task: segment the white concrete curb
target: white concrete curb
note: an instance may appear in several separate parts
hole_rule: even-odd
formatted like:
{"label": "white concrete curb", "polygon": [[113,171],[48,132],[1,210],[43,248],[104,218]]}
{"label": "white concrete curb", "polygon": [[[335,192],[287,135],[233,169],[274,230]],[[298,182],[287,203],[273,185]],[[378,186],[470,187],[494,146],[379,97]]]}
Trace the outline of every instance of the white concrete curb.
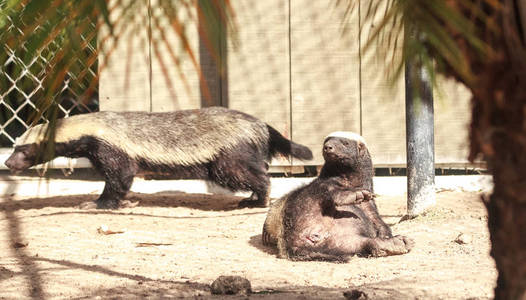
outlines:
{"label": "white concrete curb", "polygon": [[[48,180],[44,178],[40,179],[30,178],[20,178],[13,176],[7,176],[6,179],[0,181],[0,195],[5,196],[28,197],[46,197],[82,194],[101,194],[104,185],[103,181],[94,181],[59,179]],[[136,178],[130,191],[141,193],[154,193],[166,191],[174,191],[190,193],[204,193],[231,194],[231,192],[214,184],[199,180],[147,180]],[[436,191],[450,190],[483,192],[490,192],[493,187],[490,175],[459,175],[457,176],[437,176],[435,181]],[[389,176],[387,177],[374,177],[375,193],[379,195],[405,195],[407,186],[406,177]],[[273,177],[271,181],[271,198],[278,198],[293,189],[310,182],[314,178],[283,178]],[[248,196],[250,192],[237,192],[236,195],[243,196]]]}

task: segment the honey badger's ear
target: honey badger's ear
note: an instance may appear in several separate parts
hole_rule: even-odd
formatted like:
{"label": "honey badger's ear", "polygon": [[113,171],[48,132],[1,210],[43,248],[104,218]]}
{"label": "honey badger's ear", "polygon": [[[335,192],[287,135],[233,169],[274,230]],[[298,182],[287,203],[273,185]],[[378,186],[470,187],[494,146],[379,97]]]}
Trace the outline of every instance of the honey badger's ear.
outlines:
{"label": "honey badger's ear", "polygon": [[366,153],[367,149],[367,148],[366,144],[360,141],[357,141],[358,149],[360,155],[362,155]]}

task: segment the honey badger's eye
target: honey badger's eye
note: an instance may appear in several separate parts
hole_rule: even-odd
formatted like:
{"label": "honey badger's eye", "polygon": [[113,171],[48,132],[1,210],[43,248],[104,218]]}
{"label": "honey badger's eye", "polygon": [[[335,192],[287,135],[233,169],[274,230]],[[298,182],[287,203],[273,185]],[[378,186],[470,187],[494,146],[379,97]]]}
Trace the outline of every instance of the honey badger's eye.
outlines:
{"label": "honey badger's eye", "polygon": [[349,146],[349,142],[347,141],[343,141],[343,145],[345,146]]}
{"label": "honey badger's eye", "polygon": [[24,147],[19,150],[21,154],[25,156],[25,157],[29,157],[32,153],[31,149],[28,147]]}

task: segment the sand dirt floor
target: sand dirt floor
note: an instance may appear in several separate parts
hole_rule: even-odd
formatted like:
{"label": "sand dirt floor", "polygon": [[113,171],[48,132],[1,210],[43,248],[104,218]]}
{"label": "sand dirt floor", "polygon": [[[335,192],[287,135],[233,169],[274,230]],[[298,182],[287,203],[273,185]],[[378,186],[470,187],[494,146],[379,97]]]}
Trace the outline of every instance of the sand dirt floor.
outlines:
{"label": "sand dirt floor", "polygon": [[[405,211],[405,196],[380,196],[377,200],[380,212],[395,234],[407,235],[415,240],[415,247],[409,254],[382,258],[353,258],[346,264],[322,262],[294,262],[277,258],[275,251],[261,244],[261,231],[267,209],[238,209],[236,205],[242,199],[236,196],[192,194],[168,192],[152,194],[131,193],[128,198],[140,202],[139,206],[115,211],[81,210],[75,207],[82,202],[96,199],[97,195],[87,195],[24,199],[6,198],[0,200],[0,299],[36,298],[41,299],[95,299],[172,298],[187,297],[200,299],[247,298],[244,296],[211,296],[209,284],[220,275],[240,275],[250,280],[253,291],[249,299],[345,299],[344,293],[359,289],[371,299],[487,299],[492,297],[497,274],[494,263],[489,254],[490,249],[486,211],[477,192],[444,191],[437,194],[437,206],[424,216],[398,223]],[[101,234],[98,230],[101,226],[117,234]],[[461,233],[464,237],[464,244],[454,241]]]}

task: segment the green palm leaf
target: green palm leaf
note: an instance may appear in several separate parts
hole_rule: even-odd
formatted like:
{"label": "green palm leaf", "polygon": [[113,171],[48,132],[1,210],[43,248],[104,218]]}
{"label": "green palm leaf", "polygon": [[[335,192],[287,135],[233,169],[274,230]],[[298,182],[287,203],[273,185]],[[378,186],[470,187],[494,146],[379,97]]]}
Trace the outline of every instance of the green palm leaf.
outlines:
{"label": "green palm leaf", "polygon": [[[123,39],[124,34],[127,39],[140,38],[136,31],[150,28],[148,38],[151,42],[152,54],[157,57],[168,86],[172,86],[173,79],[168,74],[168,63],[177,66],[180,77],[188,90],[189,86],[180,67],[182,58],[189,58],[197,72],[201,73],[197,57],[187,35],[187,29],[191,26],[200,26],[199,30],[202,39],[206,41],[213,40],[224,30],[235,32],[232,16],[233,12],[229,0],[198,1],[194,0],[181,0],[177,1],[165,0],[120,0],[110,1],[98,0],[94,1],[82,0],[13,0],[0,3],[0,43],[8,51],[0,51],[0,62],[6,62],[13,53],[21,59],[19,68],[29,65],[34,58],[39,56],[47,62],[44,67],[45,79],[42,85],[43,89],[36,102],[37,113],[32,117],[33,122],[37,122],[43,117],[52,121],[56,115],[63,83],[73,75],[75,80],[83,84],[82,99],[88,99],[97,89],[100,71],[110,63],[112,55]],[[175,34],[182,44],[181,49],[175,48],[167,37],[170,31]],[[216,59],[219,59],[217,43],[206,42],[212,46],[208,49]],[[86,76],[90,67],[95,76],[88,80]],[[166,49],[169,55],[163,57],[161,48]],[[160,38],[152,39],[152,31],[159,32],[155,36]],[[197,14],[203,15],[200,25]],[[162,24],[169,19],[169,27]],[[190,18],[180,18],[183,14]],[[10,82],[3,82],[6,87]]]}
{"label": "green palm leaf", "polygon": [[[428,70],[429,74],[435,74],[435,68],[440,72],[452,72],[468,86],[473,83],[475,72],[470,67],[466,58],[466,48],[470,48],[470,54],[478,56],[482,59],[493,54],[491,47],[480,35],[481,28],[489,32],[496,30],[486,12],[470,1],[417,0],[363,1],[347,1],[339,0],[338,5],[343,7],[348,11],[354,10],[357,4],[361,6],[362,19],[365,24],[374,24],[374,28],[366,38],[367,40],[363,47],[362,51],[377,51],[377,55],[383,57],[389,66],[391,79],[396,80],[402,73],[404,61],[409,57],[420,57],[423,65]],[[499,4],[495,1],[486,1],[489,9],[499,9]],[[410,27],[417,31],[413,37],[409,37],[406,32]],[[366,26],[362,25],[360,30],[363,35]]]}

